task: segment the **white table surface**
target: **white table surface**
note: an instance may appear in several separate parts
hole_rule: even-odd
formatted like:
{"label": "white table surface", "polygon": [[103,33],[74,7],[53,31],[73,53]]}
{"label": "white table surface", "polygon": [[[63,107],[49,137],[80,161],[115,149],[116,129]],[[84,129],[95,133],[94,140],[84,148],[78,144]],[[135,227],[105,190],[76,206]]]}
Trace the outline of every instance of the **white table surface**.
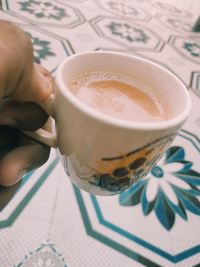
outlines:
{"label": "white table surface", "polygon": [[0,267],[67,267],[92,267],[175,266],[188,267],[200,265],[200,148],[200,33],[192,33],[191,29],[200,13],[200,2],[193,0],[189,1],[129,0],[61,0],[57,1],[49,0],[1,0],[0,19],[6,19],[14,22],[30,34],[34,48],[35,61],[40,63],[54,73],[58,65],[67,57],[75,53],[88,50],[110,50],[139,55],[159,63],[177,75],[186,85],[190,92],[193,106],[191,116],[178,135],[166,154],[157,165],[163,169],[163,176],[159,178],[152,173],[144,180],[128,191],[120,195],[112,197],[96,197],[80,190],[71,184],[58,159],[56,152],[52,150],[50,158],[47,163],[34,172],[26,175],[17,191],[6,206],[0,212]]}

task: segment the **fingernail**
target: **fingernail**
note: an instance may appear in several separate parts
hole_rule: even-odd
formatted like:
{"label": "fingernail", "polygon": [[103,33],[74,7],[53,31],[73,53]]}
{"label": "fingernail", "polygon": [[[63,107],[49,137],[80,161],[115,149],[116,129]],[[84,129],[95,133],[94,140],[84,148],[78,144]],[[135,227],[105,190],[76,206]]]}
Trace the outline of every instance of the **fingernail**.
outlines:
{"label": "fingernail", "polygon": [[23,178],[24,175],[28,172],[27,168],[25,168],[21,170],[18,172],[18,180],[16,181],[18,181]]}

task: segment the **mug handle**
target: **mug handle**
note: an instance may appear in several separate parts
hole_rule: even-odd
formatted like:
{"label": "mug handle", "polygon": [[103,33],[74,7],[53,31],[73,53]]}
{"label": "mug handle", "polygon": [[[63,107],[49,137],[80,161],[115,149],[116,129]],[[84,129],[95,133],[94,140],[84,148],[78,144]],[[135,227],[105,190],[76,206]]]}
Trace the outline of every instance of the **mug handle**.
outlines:
{"label": "mug handle", "polygon": [[54,111],[54,101],[55,95],[53,94],[51,94],[49,98],[43,102],[38,103],[46,112],[50,117],[49,119],[50,121],[51,131],[47,131],[47,130],[41,128],[33,132],[27,131],[20,131],[24,134],[29,137],[33,138],[33,139],[42,143],[48,146],[52,147],[57,148],[57,138],[55,133],[53,133],[53,122],[54,124],[53,118],[55,118]]}

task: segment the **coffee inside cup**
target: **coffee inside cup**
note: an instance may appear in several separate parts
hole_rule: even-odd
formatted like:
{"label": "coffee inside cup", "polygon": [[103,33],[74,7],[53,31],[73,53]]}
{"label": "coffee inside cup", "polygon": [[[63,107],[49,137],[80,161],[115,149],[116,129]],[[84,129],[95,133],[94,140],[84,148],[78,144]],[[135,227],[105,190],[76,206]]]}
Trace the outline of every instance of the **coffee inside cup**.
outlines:
{"label": "coffee inside cup", "polygon": [[131,77],[116,73],[100,71],[91,72],[85,73],[76,77],[67,84],[67,87],[75,97],[85,104],[98,111],[112,117],[122,120],[137,122],[156,122],[165,121],[170,119],[170,114],[166,104],[158,92],[141,81],[135,80]]}

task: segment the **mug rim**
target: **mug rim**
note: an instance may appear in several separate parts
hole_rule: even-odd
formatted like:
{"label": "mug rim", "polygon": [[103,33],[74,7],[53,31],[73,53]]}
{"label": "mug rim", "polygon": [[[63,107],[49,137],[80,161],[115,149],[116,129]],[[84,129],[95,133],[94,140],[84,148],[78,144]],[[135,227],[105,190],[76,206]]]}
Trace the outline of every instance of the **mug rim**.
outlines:
{"label": "mug rim", "polygon": [[[61,64],[56,71],[56,79],[57,87],[61,91],[62,95],[70,101],[70,103],[74,105],[78,109],[82,112],[95,119],[107,124],[122,128],[137,130],[162,130],[177,126],[181,124],[189,117],[191,109],[191,100],[189,92],[187,88],[181,80],[173,73],[167,69],[155,62],[145,58],[139,56],[131,55],[119,52],[111,51],[85,51],[87,52],[82,52],[74,54],[65,59]],[[162,71],[166,72],[178,82],[181,87],[187,101],[184,111],[180,114],[166,121],[152,122],[137,122],[120,119],[102,113],[87,105],[82,102],[77,98],[68,90],[66,90],[66,86],[62,78],[62,74],[67,64],[70,64],[70,61],[82,55],[91,55],[94,54],[101,54],[121,56],[138,60],[144,62],[162,70]]]}

